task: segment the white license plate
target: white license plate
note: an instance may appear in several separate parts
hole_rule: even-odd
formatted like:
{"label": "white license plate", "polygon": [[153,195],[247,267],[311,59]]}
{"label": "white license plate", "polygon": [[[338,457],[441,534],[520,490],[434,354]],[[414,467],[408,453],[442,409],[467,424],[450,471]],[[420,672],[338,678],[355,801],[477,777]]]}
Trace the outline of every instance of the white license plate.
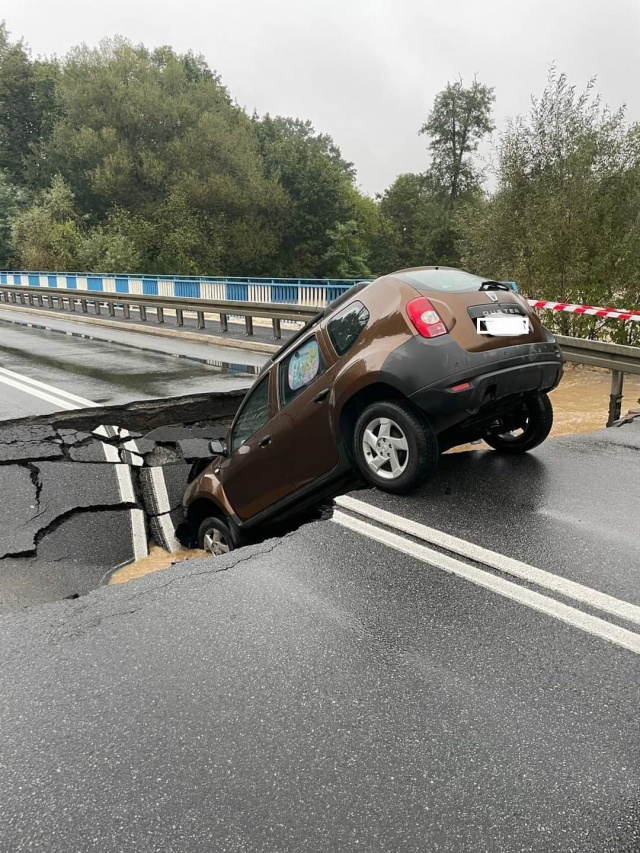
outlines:
{"label": "white license plate", "polygon": [[478,334],[497,336],[521,336],[530,333],[530,326],[529,319],[524,316],[518,316],[503,314],[494,314],[484,317],[479,317],[476,321]]}

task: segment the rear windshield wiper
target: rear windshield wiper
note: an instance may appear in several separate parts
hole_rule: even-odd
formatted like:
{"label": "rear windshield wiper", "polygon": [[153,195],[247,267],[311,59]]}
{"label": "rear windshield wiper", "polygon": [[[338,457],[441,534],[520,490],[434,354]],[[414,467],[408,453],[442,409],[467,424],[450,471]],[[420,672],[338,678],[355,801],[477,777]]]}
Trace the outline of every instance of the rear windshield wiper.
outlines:
{"label": "rear windshield wiper", "polygon": [[510,291],[511,289],[508,285],[502,282],[493,281],[489,280],[482,283],[479,289],[480,291],[491,290],[501,290]]}

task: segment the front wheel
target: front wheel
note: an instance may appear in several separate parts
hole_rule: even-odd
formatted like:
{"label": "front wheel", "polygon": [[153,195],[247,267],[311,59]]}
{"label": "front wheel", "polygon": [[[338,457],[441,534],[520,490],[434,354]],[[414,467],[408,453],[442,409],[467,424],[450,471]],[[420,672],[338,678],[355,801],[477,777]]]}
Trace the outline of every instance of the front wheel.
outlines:
{"label": "front wheel", "polygon": [[513,429],[504,433],[488,435],[483,439],[494,449],[504,454],[522,454],[538,446],[549,436],[553,423],[553,409],[549,396],[546,393],[524,400],[520,407],[510,414],[509,419],[513,424]]}
{"label": "front wheel", "polygon": [[439,454],[437,438],[430,426],[420,418],[412,408],[403,402],[389,401],[373,403],[365,409],[357,420],[353,438],[353,454],[357,467],[364,479],[381,490],[396,493],[406,493],[420,486],[436,469]]}
{"label": "front wheel", "polygon": [[227,524],[220,519],[215,517],[208,517],[200,525],[198,533],[198,545],[200,549],[208,552],[213,556],[220,556],[234,550],[235,546],[231,531]]}

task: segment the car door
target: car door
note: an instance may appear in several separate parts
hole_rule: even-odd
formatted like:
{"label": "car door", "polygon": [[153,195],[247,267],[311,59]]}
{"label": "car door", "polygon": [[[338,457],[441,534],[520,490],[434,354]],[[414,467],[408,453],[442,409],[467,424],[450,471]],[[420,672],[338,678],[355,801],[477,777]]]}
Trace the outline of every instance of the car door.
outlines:
{"label": "car door", "polygon": [[220,466],[219,476],[226,495],[236,515],[242,520],[246,520],[270,506],[294,490],[287,473],[286,450],[279,427],[276,401],[275,372],[272,368],[257,384],[246,399],[231,429],[229,440],[229,456]]}
{"label": "car door", "polygon": [[305,339],[278,364],[278,390],[280,406],[280,424],[282,439],[287,449],[286,457],[289,475],[296,489],[306,485],[332,470],[338,462],[338,452],[331,426],[330,411],[330,398],[335,365],[334,360],[324,347],[322,337],[316,332]]}

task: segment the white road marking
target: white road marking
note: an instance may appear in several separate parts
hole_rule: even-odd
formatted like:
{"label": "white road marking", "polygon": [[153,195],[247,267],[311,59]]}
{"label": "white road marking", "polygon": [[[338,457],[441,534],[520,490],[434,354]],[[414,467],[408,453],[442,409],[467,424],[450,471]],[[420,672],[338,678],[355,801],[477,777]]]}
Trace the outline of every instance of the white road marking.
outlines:
{"label": "white road marking", "polygon": [[425,546],[336,510],[331,520],[340,525],[435,567],[462,578],[530,608],[551,616],[573,626],[640,655],[640,635],[595,616],[586,613],[556,600],[443,554]]}
{"label": "white road marking", "polygon": [[334,500],[337,505],[370,519],[472,560],[552,591],[599,610],[633,623],[640,624],[640,607],[618,599],[602,592],[553,574],[430,527],[379,508],[348,496],[340,496]]}
{"label": "white road marking", "polygon": [[8,384],[19,382],[21,386],[29,386],[21,389],[28,393],[34,393],[33,389],[37,389],[54,397],[76,404],[70,408],[86,407],[98,407],[100,404],[58,388],[34,379],[9,370],[5,368],[0,367],[0,381],[4,381]]}
{"label": "white road marking", "polygon": [[60,397],[47,393],[34,387],[27,386],[6,376],[0,375],[0,382],[6,385],[50,403],[65,410],[71,410],[81,408],[78,404],[73,403]]}
{"label": "white road marking", "polygon": [[171,507],[168,495],[164,473],[160,466],[150,467],[150,475],[156,503],[157,521],[160,527],[165,541],[164,543],[166,548],[173,553],[181,547],[175,536],[175,530],[169,514]]}
{"label": "white road marking", "polygon": [[132,537],[134,556],[136,560],[148,556],[148,548],[144,512],[140,509],[131,509],[131,519]]}

